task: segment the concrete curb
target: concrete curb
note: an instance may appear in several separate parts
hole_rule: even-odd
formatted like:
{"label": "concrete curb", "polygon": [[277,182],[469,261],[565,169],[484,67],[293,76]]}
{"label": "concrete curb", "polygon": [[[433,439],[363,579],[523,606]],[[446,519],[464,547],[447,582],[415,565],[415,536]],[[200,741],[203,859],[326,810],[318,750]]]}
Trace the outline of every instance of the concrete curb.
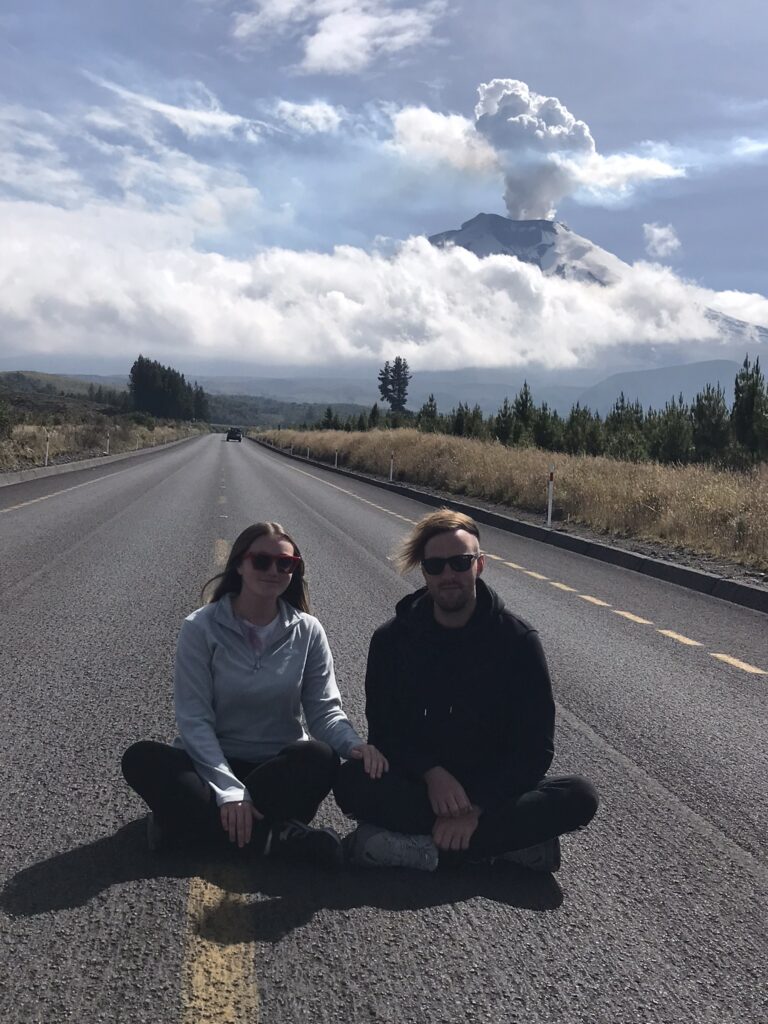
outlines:
{"label": "concrete curb", "polygon": [[768,614],[768,590],[725,579],[712,574],[580,537],[561,533],[453,499],[447,499],[416,488],[329,465],[323,462],[290,453],[265,442],[248,438],[261,446],[286,457],[411,498],[431,507],[447,507],[468,514],[478,522],[637,572],[720,599]]}
{"label": "concrete curb", "polygon": [[[66,463],[0,473],[0,488],[15,484],[49,476],[54,476],[107,464],[167,449],[194,439],[190,437],[155,446],[108,456],[103,456]],[[193,435],[198,437],[203,435]]]}

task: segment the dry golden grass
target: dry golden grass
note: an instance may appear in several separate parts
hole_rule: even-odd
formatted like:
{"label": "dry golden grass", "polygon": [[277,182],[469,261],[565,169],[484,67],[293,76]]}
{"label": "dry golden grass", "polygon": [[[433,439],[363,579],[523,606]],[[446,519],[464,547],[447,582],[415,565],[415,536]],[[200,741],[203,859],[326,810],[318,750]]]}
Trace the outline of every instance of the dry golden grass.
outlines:
{"label": "dry golden grass", "polygon": [[473,497],[544,514],[546,507],[546,482],[550,464],[555,466],[555,508],[566,521],[581,523],[606,534],[646,539],[721,557],[768,570],[768,464],[750,473],[727,472],[700,466],[676,467],[618,462],[611,459],[553,453],[533,448],[507,448],[499,444],[405,430],[359,433],[339,431],[306,432],[287,430],[259,432],[259,437],[304,454],[309,445],[311,457],[331,462],[338,448],[340,466],[384,476],[389,474],[391,452],[395,459],[395,478],[463,496]]}
{"label": "dry golden grass", "polygon": [[[65,424],[48,428],[49,440],[49,462],[89,458],[105,454],[107,441],[106,428],[92,424]],[[0,441],[0,471],[9,471],[44,466],[46,439],[46,427],[27,424],[17,424],[13,429],[11,439]],[[115,426],[110,425],[109,453],[113,454],[161,444],[188,436],[196,431],[188,424],[157,424],[153,431],[129,421],[122,421]]]}

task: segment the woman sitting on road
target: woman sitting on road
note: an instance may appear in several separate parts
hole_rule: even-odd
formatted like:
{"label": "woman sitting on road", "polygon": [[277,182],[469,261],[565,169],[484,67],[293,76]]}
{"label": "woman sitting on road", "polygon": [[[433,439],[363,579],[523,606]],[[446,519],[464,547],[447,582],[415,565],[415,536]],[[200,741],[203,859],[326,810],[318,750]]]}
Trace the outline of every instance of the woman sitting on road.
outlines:
{"label": "woman sitting on road", "polygon": [[[149,804],[148,841],[153,850],[171,841],[215,838],[250,847],[259,853],[335,863],[343,860],[339,838],[333,830],[307,827],[333,784],[340,757],[361,760],[368,775],[377,779],[388,767],[385,757],[358,736],[342,709],[327,638],[319,621],[310,615],[303,560],[295,542],[277,522],[252,524],[236,538],[224,571],[204,584],[216,583],[211,601],[185,618],[178,641],[175,672],[175,706],[179,737],[172,746],[154,741],[137,742],[123,754],[122,769],[127,783]],[[301,721],[302,709],[312,739],[306,734]]]}

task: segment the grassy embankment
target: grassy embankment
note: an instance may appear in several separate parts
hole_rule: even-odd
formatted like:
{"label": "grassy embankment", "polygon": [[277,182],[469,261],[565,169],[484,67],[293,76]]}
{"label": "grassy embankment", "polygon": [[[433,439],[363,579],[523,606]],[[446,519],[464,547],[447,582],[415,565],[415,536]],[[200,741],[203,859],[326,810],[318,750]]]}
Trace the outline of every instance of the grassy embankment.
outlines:
{"label": "grassy embankment", "polygon": [[603,458],[555,454],[533,448],[508,448],[499,444],[403,430],[358,433],[339,431],[305,432],[287,430],[258,432],[258,436],[284,448],[293,445],[299,453],[310,447],[311,457],[332,462],[338,448],[340,466],[388,477],[392,452],[396,479],[463,496],[544,514],[546,506],[546,480],[550,464],[555,465],[555,506],[560,519],[585,525],[607,535],[639,538],[731,560],[768,571],[768,464],[750,473],[721,471],[701,466],[669,467],[646,463],[625,463]]}
{"label": "grassy embankment", "polygon": [[[162,444],[198,433],[200,429],[189,423],[159,422],[151,429],[121,417],[118,421],[67,423],[47,428],[49,435],[49,464],[90,458],[102,455],[106,452],[107,434],[109,430],[109,453],[114,454]],[[32,468],[44,465],[46,438],[46,426],[25,423],[14,425],[10,439],[0,441],[0,472]],[[207,432],[207,424],[202,429]]]}

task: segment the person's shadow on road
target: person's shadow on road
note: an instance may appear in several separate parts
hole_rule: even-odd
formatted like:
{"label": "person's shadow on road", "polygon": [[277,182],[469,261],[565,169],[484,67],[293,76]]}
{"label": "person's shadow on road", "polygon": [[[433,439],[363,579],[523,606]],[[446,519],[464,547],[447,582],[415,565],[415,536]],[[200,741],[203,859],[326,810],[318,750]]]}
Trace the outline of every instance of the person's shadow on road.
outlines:
{"label": "person's shadow on road", "polygon": [[85,905],[98,894],[120,884],[155,878],[201,878],[216,889],[200,911],[197,926],[200,937],[224,945],[246,942],[276,942],[323,910],[344,912],[365,906],[391,912],[420,910],[479,898],[538,913],[556,910],[562,903],[562,890],[552,875],[535,873],[506,864],[464,865],[431,873],[393,869],[345,869],[334,873],[317,867],[255,858],[245,851],[211,848],[190,852],[150,853],[145,846],[143,820],[128,824],[114,834],[25,868],[7,881],[0,895],[0,907],[9,917],[19,919]]}

